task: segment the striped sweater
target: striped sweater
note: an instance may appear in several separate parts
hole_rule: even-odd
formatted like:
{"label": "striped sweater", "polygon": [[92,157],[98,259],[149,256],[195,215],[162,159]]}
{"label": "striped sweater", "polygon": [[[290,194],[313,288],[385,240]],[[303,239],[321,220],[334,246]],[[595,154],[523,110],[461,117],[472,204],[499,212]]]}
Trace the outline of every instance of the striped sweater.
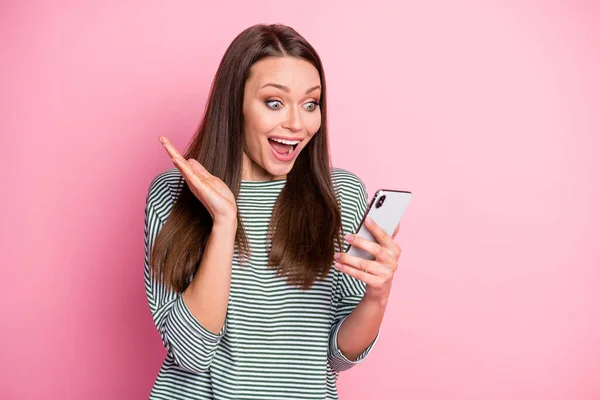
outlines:
{"label": "striped sweater", "polygon": [[[150,253],[157,234],[168,217],[182,177],[175,167],[157,175],[151,182],[146,199],[145,218],[145,288],[151,313],[167,353],[150,394],[150,399],[267,399],[272,400],[295,399],[338,399],[336,383],[339,373],[364,360],[377,340],[378,336],[356,360],[348,360],[337,347],[337,333],[344,320],[353,310],[364,295],[365,284],[332,267],[325,279],[316,281],[310,289],[304,290],[288,285],[283,277],[275,277],[275,271],[267,267],[266,234],[273,206],[286,181],[242,181],[239,194],[236,200],[241,219],[248,236],[252,254],[249,265],[240,267],[237,244],[234,249],[229,301],[224,326],[218,334],[211,332],[196,320],[187,307],[181,294],[169,291],[149,274]],[[367,193],[363,182],[352,172],[339,168],[332,168],[331,175],[341,209],[344,234],[355,232],[367,206]]]}

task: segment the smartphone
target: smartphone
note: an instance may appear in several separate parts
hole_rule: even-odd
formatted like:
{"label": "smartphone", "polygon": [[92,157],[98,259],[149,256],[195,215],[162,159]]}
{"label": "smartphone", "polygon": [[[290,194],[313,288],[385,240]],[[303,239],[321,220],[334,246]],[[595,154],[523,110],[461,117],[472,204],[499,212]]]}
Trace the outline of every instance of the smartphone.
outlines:
{"label": "smartphone", "polygon": [[[412,197],[412,193],[408,191],[400,191],[396,190],[380,189],[374,195],[363,217],[358,230],[357,235],[370,241],[378,242],[364,224],[367,217],[371,218],[391,236],[398,225]],[[375,257],[370,253],[364,250],[354,246],[350,246],[346,252],[347,254],[360,257],[369,260],[375,260]]]}

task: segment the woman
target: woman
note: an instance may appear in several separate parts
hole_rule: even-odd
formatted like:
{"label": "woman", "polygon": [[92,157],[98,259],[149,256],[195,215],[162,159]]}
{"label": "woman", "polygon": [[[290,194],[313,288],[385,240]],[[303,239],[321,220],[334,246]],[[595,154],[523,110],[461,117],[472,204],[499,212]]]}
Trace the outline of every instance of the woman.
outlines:
{"label": "woman", "polygon": [[150,395],[152,399],[337,399],[337,375],[363,360],[377,340],[400,250],[392,238],[372,223],[370,227],[378,243],[356,238],[351,242],[377,256],[375,262],[346,256],[342,235],[356,232],[367,205],[365,184],[350,171],[330,167],[326,122],[326,88],[322,64],[313,47],[293,29],[280,25],[256,25],[241,32],[228,48],[220,64],[211,89],[203,121],[184,156],[180,154],[164,136],[159,139],[177,167],[158,174],[150,185],[145,208],[145,282],[149,305],[167,354]]}

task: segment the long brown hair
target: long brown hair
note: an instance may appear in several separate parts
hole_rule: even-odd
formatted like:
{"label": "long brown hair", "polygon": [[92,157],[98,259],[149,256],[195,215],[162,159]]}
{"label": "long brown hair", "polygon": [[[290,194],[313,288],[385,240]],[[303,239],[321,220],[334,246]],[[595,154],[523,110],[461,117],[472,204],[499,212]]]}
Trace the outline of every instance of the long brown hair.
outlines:
{"label": "long brown hair", "polygon": [[[325,78],[321,60],[312,46],[292,28],[278,24],[269,25],[259,24],[246,29],[236,37],[225,52],[212,84],[204,116],[184,156],[198,160],[210,173],[224,181],[237,198],[241,183],[244,141],[242,111],[245,83],[249,77],[251,65],[266,57],[294,57],[308,61],[318,70],[321,81],[321,126],[298,157],[275,204],[268,230],[269,267],[276,269],[277,275],[285,277],[288,283],[307,289],[318,279],[327,276],[333,261],[334,250],[342,248],[342,230],[341,213],[332,182],[327,131]],[[172,290],[183,292],[198,269],[212,226],[212,218],[204,206],[193,194],[182,177],[179,194],[165,223],[154,242],[150,267],[156,278]],[[241,257],[246,261],[250,248],[238,210],[238,227],[235,240]]]}

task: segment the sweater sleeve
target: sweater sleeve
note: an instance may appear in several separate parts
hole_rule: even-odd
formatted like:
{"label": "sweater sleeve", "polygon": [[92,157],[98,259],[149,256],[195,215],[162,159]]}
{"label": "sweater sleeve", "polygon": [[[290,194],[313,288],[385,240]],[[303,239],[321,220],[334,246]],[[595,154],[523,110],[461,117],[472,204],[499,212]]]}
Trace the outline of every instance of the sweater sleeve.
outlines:
{"label": "sweater sleeve", "polygon": [[226,329],[227,320],[218,335],[207,329],[195,318],[186,305],[182,295],[167,289],[164,284],[158,282],[150,272],[149,264],[152,248],[156,237],[172,207],[172,199],[167,180],[164,175],[160,175],[152,181],[146,200],[144,238],[145,236],[145,258],[144,277],[146,294],[153,320],[162,340],[164,347],[174,360],[182,369],[194,373],[201,373],[208,370],[221,339]]}
{"label": "sweater sleeve", "polygon": [[[344,321],[356,307],[361,300],[365,293],[366,284],[359,280],[335,269],[334,273],[337,274],[333,303],[335,307],[334,320],[330,331],[328,359],[333,370],[338,371],[345,371],[364,360],[370,352],[379,337],[379,330],[373,342],[354,360],[350,360],[340,351],[337,340],[339,331]],[[347,223],[344,229],[344,234],[357,232],[358,228],[368,204],[367,193],[364,183],[357,177],[353,175],[353,179],[354,183],[351,187],[346,189],[346,194],[342,193],[342,202],[346,202],[347,205],[345,209],[351,210],[345,218]],[[349,244],[346,244],[344,250],[348,250]],[[347,204],[349,202],[353,203],[353,206]]]}

